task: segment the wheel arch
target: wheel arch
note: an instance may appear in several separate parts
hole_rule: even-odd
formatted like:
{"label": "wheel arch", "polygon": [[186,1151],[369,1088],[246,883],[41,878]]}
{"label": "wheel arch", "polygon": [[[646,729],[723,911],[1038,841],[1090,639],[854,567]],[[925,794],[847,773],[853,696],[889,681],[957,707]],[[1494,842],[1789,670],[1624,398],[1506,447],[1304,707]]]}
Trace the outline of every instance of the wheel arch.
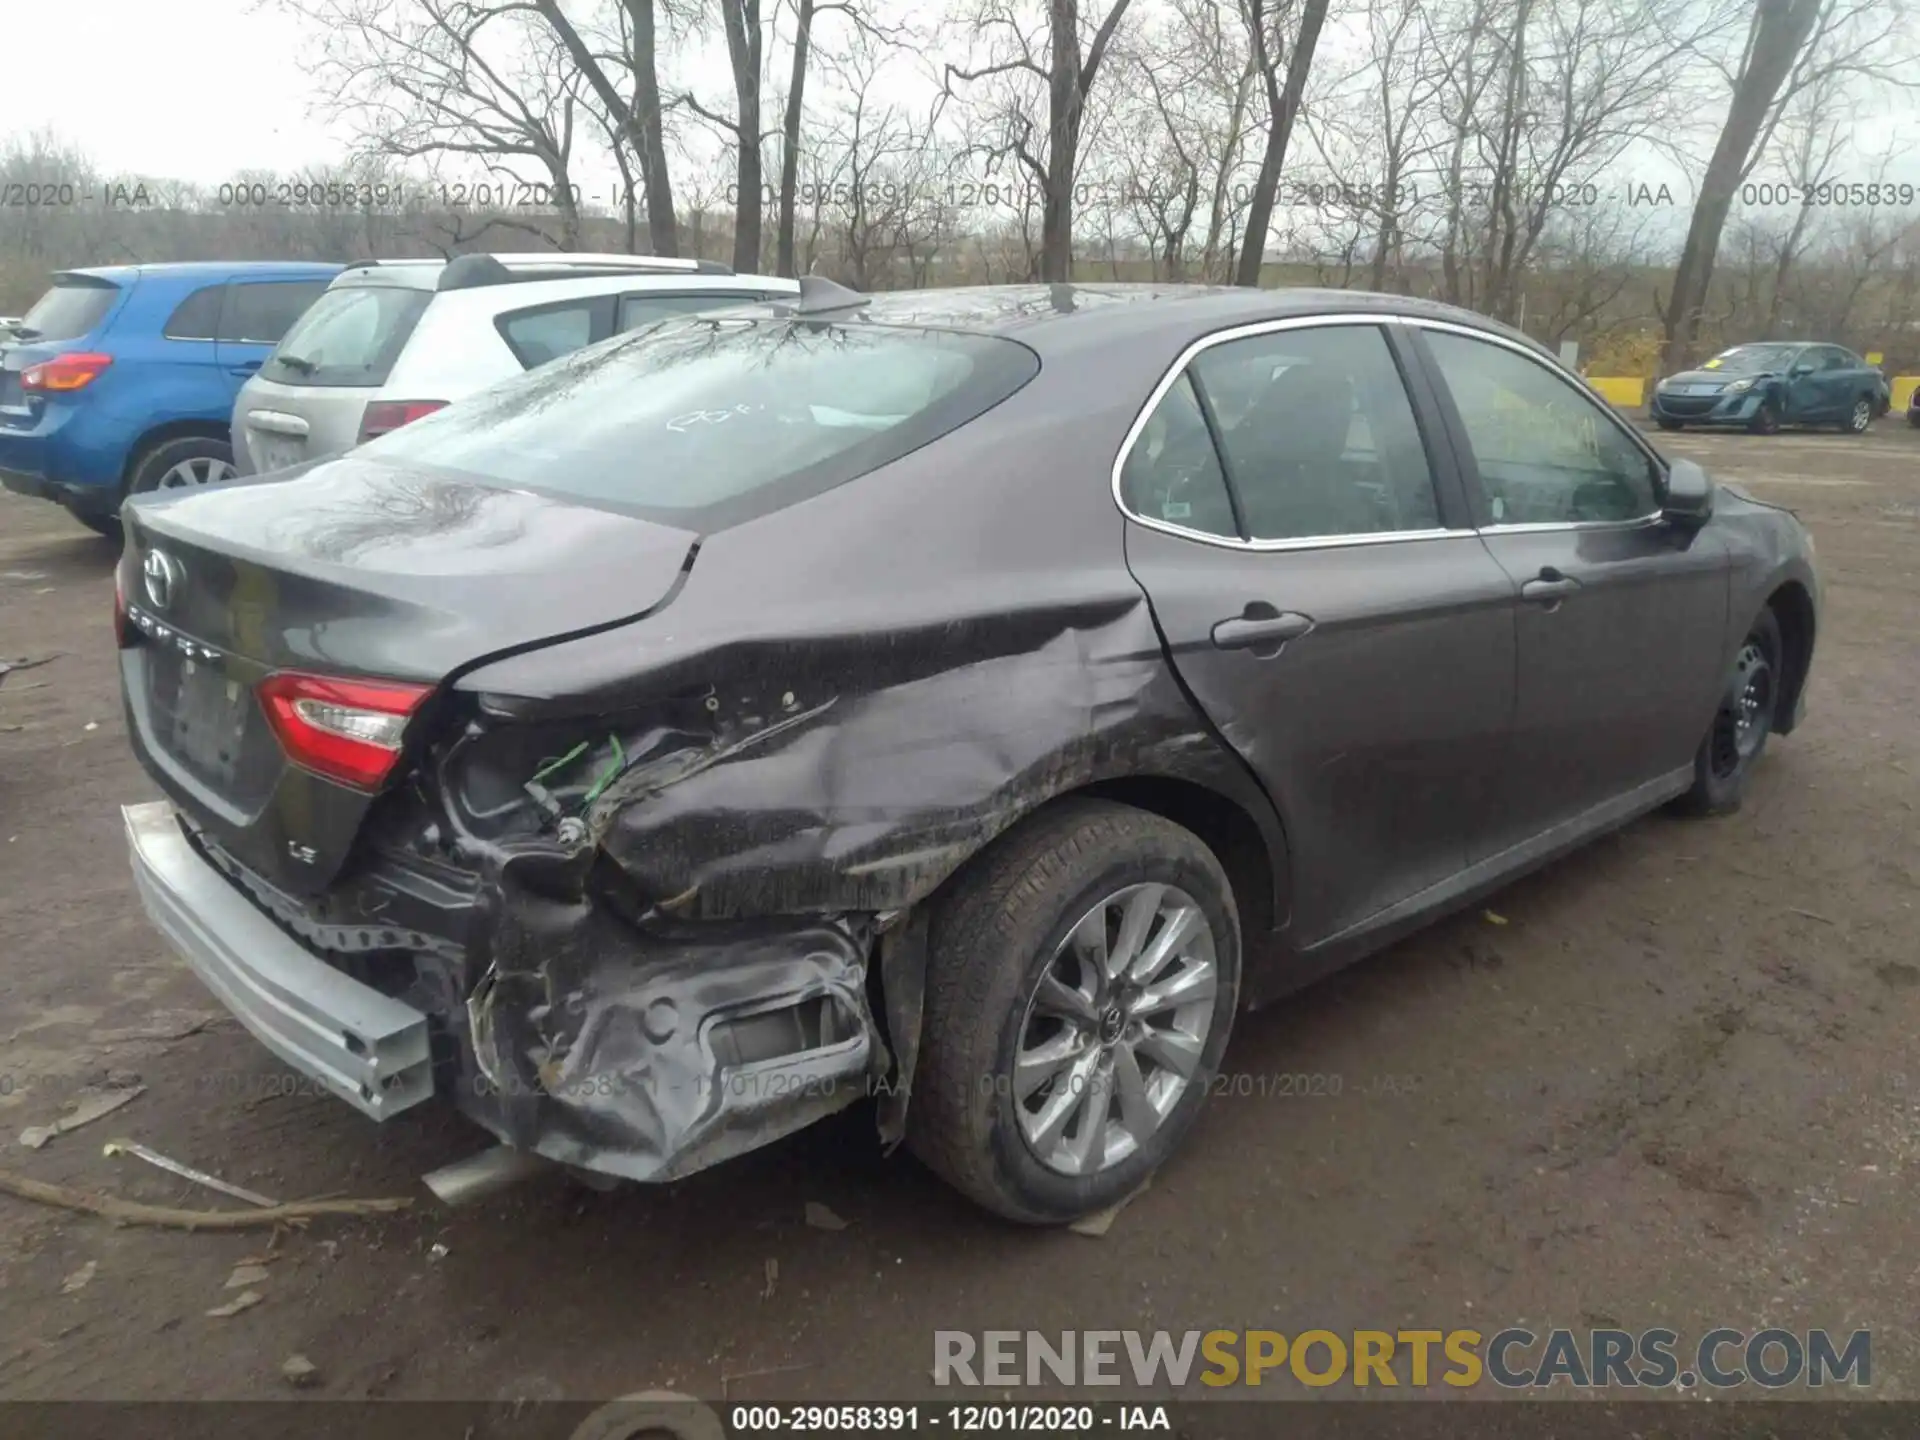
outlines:
{"label": "wheel arch", "polygon": [[123,494],[130,489],[134,475],[147,457],[160,446],[182,438],[204,438],[231,446],[231,427],[218,421],[196,416],[167,421],[151,426],[140,434],[128,450],[121,477],[121,487]]}
{"label": "wheel arch", "polygon": [[1775,729],[1780,733],[1789,733],[1794,726],[1802,689],[1809,671],[1815,638],[1816,616],[1811,594],[1798,579],[1786,579],[1770,593],[1765,604],[1773,613],[1780,630],[1785,653],[1782,658],[1785,672],[1782,689],[1776,709]]}

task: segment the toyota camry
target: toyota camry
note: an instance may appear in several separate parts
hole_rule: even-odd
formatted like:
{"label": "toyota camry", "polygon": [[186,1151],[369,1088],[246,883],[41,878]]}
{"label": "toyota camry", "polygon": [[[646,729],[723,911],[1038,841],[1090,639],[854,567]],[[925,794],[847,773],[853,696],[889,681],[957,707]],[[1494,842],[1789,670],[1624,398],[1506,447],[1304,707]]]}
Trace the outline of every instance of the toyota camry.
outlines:
{"label": "toyota camry", "polygon": [[1662,455],[1537,344],[1480,316],[1403,297],[1301,290],[1047,286],[863,296],[810,279],[794,301],[661,323],[588,348],[338,457],[207,491],[137,497],[128,507],[115,610],[131,742],[168,799],[126,809],[133,868],[151,918],[266,1047],[377,1120],[438,1097],[510,1147],[592,1175],[661,1182],[701,1169],[865,1100],[880,1129],[978,1202],[1020,1222],[1059,1223],[1127,1196],[1182,1143],[1208,1093],[1236,1019],[1650,810],[1733,811],[1769,741],[1800,720],[1821,604],[1812,542],[1793,516]]}

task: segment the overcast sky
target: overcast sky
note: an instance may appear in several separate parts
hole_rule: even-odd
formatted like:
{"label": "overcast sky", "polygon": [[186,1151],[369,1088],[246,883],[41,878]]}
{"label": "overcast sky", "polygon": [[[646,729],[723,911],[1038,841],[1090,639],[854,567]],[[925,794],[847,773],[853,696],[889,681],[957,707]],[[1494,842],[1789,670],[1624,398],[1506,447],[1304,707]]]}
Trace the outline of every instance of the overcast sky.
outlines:
{"label": "overcast sky", "polygon": [[340,147],[323,125],[306,117],[312,79],[302,68],[302,39],[296,23],[275,7],[243,0],[0,0],[6,62],[0,72],[0,137],[45,128],[86,152],[105,173],[141,173],[215,184],[243,167],[288,170],[337,157]]}
{"label": "overcast sky", "polygon": [[[328,123],[308,114],[321,97],[311,73],[319,57],[315,35],[272,0],[2,0],[7,61],[0,83],[0,141],[43,127],[84,151],[107,175],[131,173],[215,184],[246,168],[289,174],[344,158],[347,143]],[[1920,150],[1891,143],[1915,123],[1911,102],[1883,97],[1860,114],[1855,143],[1868,153],[1899,151],[1891,178],[1920,182]],[[721,57],[662,56],[718,105],[726,104],[726,72]],[[1690,193],[1683,169],[1642,154],[1613,178],[1670,182]],[[589,163],[583,181],[612,180],[611,165],[601,177]],[[52,63],[63,54],[73,56],[72,64]],[[1692,194],[1676,196],[1684,208]]]}

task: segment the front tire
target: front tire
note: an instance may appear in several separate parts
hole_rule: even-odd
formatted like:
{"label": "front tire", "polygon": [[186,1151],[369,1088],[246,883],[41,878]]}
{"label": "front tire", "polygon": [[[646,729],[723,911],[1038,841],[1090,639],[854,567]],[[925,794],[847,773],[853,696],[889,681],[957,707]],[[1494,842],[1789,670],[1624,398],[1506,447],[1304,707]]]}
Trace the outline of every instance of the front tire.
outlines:
{"label": "front tire", "polygon": [[1727,814],[1739,810],[1752,774],[1771,735],[1785,678],[1783,645],[1778,621],[1770,607],[1758,615],[1730,666],[1712,722],[1696,754],[1694,786],[1675,804],[1682,812],[1697,815]]}
{"label": "front tire", "polygon": [[1860,435],[1866,434],[1875,417],[1873,398],[1863,395],[1855,401],[1848,418],[1843,427],[1850,433]]}
{"label": "front tire", "polygon": [[1031,1225],[1062,1223],[1115,1204],[1132,1193],[1174,1152],[1195,1121],[1218,1069],[1238,1003],[1242,942],[1232,890],[1216,857],[1194,834],[1154,814],[1107,802],[1066,801],[1031,816],[970,862],[932,912],[923,1042],[909,1124],[909,1144],[923,1162],[968,1197],[999,1215]]}
{"label": "front tire", "polygon": [[1747,427],[1750,433],[1765,435],[1776,434],[1780,427],[1780,414],[1771,401],[1763,401],[1761,406],[1750,419]]}
{"label": "front tire", "polygon": [[1656,424],[1662,431],[1679,431],[1684,428],[1682,422],[1661,417],[1656,417]]}

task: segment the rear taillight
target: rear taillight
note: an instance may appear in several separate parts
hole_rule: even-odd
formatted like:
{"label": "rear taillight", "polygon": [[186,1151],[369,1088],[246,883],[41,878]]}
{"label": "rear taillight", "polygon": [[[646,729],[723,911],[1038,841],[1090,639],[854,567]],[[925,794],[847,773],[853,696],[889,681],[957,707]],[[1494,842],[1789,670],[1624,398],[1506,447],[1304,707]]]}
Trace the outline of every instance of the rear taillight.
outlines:
{"label": "rear taillight", "polygon": [[358,437],[358,443],[365,443],[445,407],[448,402],[441,400],[414,400],[410,401],[383,401],[371,402],[365,407]]}
{"label": "rear taillight", "polygon": [[270,723],[290,761],[304,768],[361,790],[375,790],[386,780],[400,756],[406,724],[432,689],[423,685],[338,679],[291,672],[275,672],[259,683],[257,692]]}
{"label": "rear taillight", "polygon": [[22,390],[32,393],[66,393],[81,390],[91,383],[114,362],[109,355],[87,352],[76,352],[55,357],[26,368],[21,375]]}

